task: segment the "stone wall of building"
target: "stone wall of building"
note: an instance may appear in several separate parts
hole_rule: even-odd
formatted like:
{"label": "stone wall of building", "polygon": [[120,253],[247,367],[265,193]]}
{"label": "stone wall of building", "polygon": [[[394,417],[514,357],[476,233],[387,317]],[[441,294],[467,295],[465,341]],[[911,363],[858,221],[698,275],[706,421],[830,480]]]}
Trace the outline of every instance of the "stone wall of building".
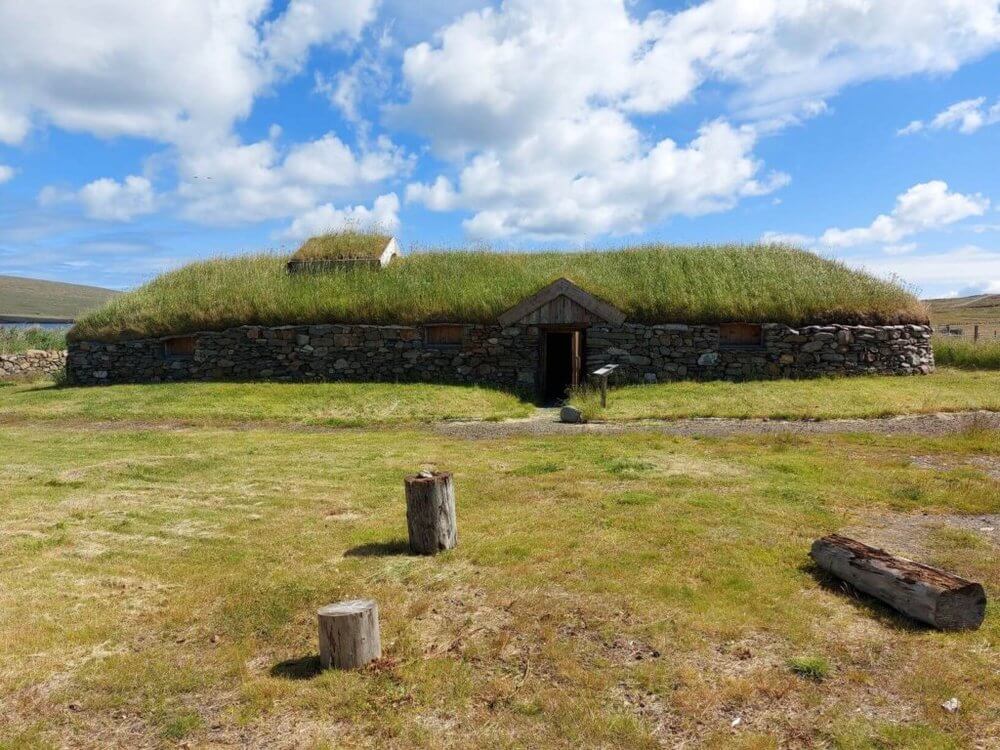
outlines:
{"label": "stone wall of building", "polygon": [[23,353],[11,354],[0,354],[0,380],[27,380],[39,377],[55,375],[64,369],[66,363],[67,355],[64,351],[29,350]]}
{"label": "stone wall of building", "polygon": [[707,380],[744,380],[815,377],[827,375],[880,374],[900,375],[930,373],[934,366],[930,327],[913,325],[887,326],[809,326],[796,329],[780,324],[763,325],[761,346],[730,348],[720,346],[718,327],[701,325],[636,325],[627,323],[619,326],[595,326],[588,329],[586,345],[588,371],[609,363],[619,364],[614,380],[618,382],[652,382],[684,379]]}
{"label": "stone wall of building", "polygon": [[71,342],[67,371],[71,383],[86,385],[131,382],[165,382],[189,380],[295,380],[478,383],[533,392],[539,340],[537,328],[466,325],[462,344],[441,346],[426,343],[421,327],[353,325],[312,325],[277,327],[246,326],[219,332],[195,333],[196,343],[192,356],[168,356],[163,338],[110,343],[96,342]]}
{"label": "stone wall of building", "polygon": [[[249,326],[195,334],[195,345],[190,356],[171,356],[164,339],[70,343],[67,371],[71,383],[87,385],[132,382],[162,382],[192,380],[299,380],[476,383],[531,393],[537,386],[541,330],[536,326],[467,325],[460,344],[444,346],[427,343],[422,327],[351,325],[313,325],[276,327]],[[607,363],[619,364],[615,382],[653,382],[686,379],[741,380],[850,374],[913,374],[930,372],[934,365],[929,326],[812,326],[796,329],[777,324],[763,325],[761,345],[732,349],[721,346],[717,325],[593,325],[585,333],[587,372]]]}

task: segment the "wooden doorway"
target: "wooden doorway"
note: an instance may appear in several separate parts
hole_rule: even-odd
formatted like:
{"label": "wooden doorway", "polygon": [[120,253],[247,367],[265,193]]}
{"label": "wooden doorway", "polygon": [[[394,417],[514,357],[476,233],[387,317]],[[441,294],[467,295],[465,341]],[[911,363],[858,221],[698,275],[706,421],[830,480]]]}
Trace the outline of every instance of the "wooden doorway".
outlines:
{"label": "wooden doorway", "polygon": [[540,391],[544,403],[557,403],[566,398],[568,389],[579,385],[581,381],[582,369],[583,331],[579,329],[565,328],[554,328],[543,331],[541,339],[542,349],[540,359]]}

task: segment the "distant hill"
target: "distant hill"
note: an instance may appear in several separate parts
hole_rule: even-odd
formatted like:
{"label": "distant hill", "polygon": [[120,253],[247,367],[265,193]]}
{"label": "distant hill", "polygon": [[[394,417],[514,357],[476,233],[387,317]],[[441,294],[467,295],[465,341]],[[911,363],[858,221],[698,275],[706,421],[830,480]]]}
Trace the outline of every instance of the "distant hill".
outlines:
{"label": "distant hill", "polygon": [[930,310],[930,315],[934,325],[976,323],[1000,326],[1000,294],[984,294],[966,297],[933,299],[925,300]]}
{"label": "distant hill", "polygon": [[10,322],[24,320],[53,321],[74,320],[87,310],[97,307],[120,292],[97,287],[0,275],[0,321]]}

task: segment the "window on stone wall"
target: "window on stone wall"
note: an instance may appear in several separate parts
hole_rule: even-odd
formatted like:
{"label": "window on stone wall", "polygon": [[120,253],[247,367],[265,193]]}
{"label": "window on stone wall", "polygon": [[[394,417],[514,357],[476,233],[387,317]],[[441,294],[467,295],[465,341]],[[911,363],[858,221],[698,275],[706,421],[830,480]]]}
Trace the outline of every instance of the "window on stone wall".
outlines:
{"label": "window on stone wall", "polygon": [[763,333],[761,325],[744,323],[726,323],[719,326],[720,335],[719,344],[721,349],[731,349],[761,347],[763,343]]}
{"label": "window on stone wall", "polygon": [[465,326],[452,324],[433,324],[424,326],[424,341],[427,346],[439,348],[456,348],[461,346],[464,340]]}
{"label": "window on stone wall", "polygon": [[182,336],[166,339],[164,342],[164,356],[168,358],[191,358],[194,354],[196,341],[195,336]]}

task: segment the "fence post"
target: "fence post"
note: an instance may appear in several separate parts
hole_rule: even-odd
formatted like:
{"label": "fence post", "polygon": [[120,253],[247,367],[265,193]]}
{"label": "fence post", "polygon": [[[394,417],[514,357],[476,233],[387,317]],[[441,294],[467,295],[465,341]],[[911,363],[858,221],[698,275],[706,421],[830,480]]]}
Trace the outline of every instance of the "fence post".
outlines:
{"label": "fence post", "polygon": [[979,337],[979,324],[975,324],[974,327],[974,336],[973,334],[974,343],[978,343]]}

